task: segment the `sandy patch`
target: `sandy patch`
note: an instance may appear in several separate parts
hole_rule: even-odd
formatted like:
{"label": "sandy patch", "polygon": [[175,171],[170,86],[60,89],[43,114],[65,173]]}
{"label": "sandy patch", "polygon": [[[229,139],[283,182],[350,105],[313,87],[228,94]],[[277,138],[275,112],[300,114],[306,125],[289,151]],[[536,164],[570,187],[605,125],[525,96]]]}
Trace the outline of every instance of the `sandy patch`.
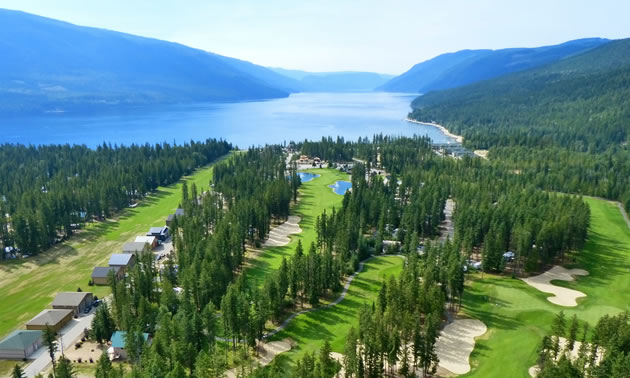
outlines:
{"label": "sandy patch", "polygon": [[[258,357],[254,357],[254,365],[266,366],[278,355],[285,352],[291,350],[294,343],[291,339],[287,338],[280,341],[277,341],[265,343],[260,343],[257,348],[258,350]],[[239,368],[232,368],[225,373],[228,378],[235,378],[239,376]]]}
{"label": "sandy patch", "polygon": [[489,152],[488,150],[480,149],[478,150],[474,150],[473,152],[475,155],[485,159],[487,159],[488,153]]}
{"label": "sandy patch", "polygon": [[487,330],[486,325],[478,319],[455,319],[453,322],[448,324],[442,331],[436,343],[436,351],[440,361],[438,366],[456,374],[463,374],[468,373],[471,369],[469,361],[469,357],[475,346],[475,338],[484,334]]}
{"label": "sandy patch", "polygon": [[263,247],[269,247],[284,246],[289,244],[290,240],[289,235],[294,234],[301,233],[302,229],[300,228],[299,223],[301,219],[299,216],[289,216],[286,222],[274,228],[269,232],[268,239],[264,242]]}
{"label": "sandy patch", "polygon": [[406,121],[413,123],[432,126],[438,128],[442,133],[448,137],[453,139],[460,144],[463,143],[463,137],[452,133],[445,127],[441,125],[431,122],[423,122],[408,118],[407,117]]}
{"label": "sandy patch", "polygon": [[343,358],[344,360],[344,355],[340,353],[335,352],[331,352],[331,357],[335,360],[341,365],[341,369],[340,370],[336,375],[336,377],[345,377],[345,372],[344,363]]}
{"label": "sandy patch", "polygon": [[551,302],[560,306],[573,307],[577,306],[576,298],[587,297],[584,293],[579,291],[567,288],[556,286],[550,283],[553,280],[574,281],[573,276],[580,275],[588,275],[587,271],[580,269],[567,269],[560,266],[554,266],[552,269],[540,275],[521,279],[529,285],[543,292],[553,294],[553,296],[546,298]]}
{"label": "sandy patch", "polygon": [[[570,360],[574,362],[579,358],[579,351],[582,344],[580,341],[575,341],[574,344],[573,349],[567,352],[565,352]],[[536,377],[540,370],[537,364],[528,369],[529,375],[532,377]],[[568,341],[565,337],[559,337],[559,350],[561,351],[565,351],[565,347]],[[595,360],[595,365],[599,364],[603,358],[604,353],[604,349],[598,349],[597,357]],[[561,357],[563,353],[559,352],[556,361]],[[591,347],[590,343],[587,343],[589,351]]]}

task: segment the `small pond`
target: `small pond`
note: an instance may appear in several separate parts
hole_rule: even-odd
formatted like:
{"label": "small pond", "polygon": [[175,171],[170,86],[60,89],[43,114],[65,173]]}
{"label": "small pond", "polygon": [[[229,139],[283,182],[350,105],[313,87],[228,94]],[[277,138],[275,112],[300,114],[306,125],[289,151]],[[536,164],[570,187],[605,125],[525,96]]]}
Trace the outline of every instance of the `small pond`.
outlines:
{"label": "small pond", "polygon": [[303,183],[308,182],[320,176],[319,174],[315,174],[307,172],[299,172],[296,174],[300,177],[300,181]]}
{"label": "small pond", "polygon": [[346,191],[348,191],[352,186],[351,182],[347,181],[337,181],[333,184],[329,185],[330,188],[333,188],[333,190],[336,194],[341,195],[345,195]]}

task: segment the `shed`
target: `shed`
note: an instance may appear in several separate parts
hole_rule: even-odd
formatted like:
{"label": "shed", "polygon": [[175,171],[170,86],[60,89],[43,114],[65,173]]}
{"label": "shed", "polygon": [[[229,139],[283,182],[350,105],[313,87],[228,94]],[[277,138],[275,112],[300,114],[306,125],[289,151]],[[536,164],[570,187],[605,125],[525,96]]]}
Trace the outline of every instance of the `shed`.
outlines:
{"label": "shed", "polygon": [[93,294],[90,292],[62,292],[57,294],[52,304],[53,309],[69,309],[73,311],[75,315],[82,313],[86,308],[92,304],[93,300]]}
{"label": "shed", "polygon": [[153,249],[157,247],[158,243],[158,239],[154,236],[137,236],[135,240],[136,243],[144,243],[149,244],[152,250]]}
{"label": "shed", "polygon": [[[126,331],[117,331],[112,334],[111,340],[110,338],[111,343],[111,347],[108,351],[109,354],[114,354],[114,359],[116,358],[127,359],[127,354],[125,350],[125,343]],[[149,333],[143,333],[143,335],[145,342],[149,342]]]}
{"label": "shed", "polygon": [[46,309],[41,312],[36,316],[29,321],[26,325],[27,330],[44,330],[48,326],[49,326],[56,331],[58,331],[66,325],[72,318],[74,313],[73,310],[67,309]]}
{"label": "shed", "polygon": [[137,255],[144,252],[146,247],[147,252],[148,251],[152,250],[148,243],[140,242],[128,242],[123,245],[122,249],[122,253],[127,254],[132,254]]}
{"label": "shed", "polygon": [[147,232],[147,236],[153,236],[157,238],[157,239],[161,241],[165,241],[169,236],[169,230],[167,226],[162,226],[164,227],[151,227],[148,233]]}
{"label": "shed", "polygon": [[124,270],[117,266],[112,267],[95,267],[91,275],[92,281],[95,285],[109,285],[109,277],[110,271],[113,271],[115,279],[118,280],[122,279],[124,275]]}
{"label": "shed", "polygon": [[111,267],[120,267],[124,274],[125,271],[133,267],[135,263],[135,255],[131,254],[113,254],[110,258],[108,265]]}
{"label": "shed", "polygon": [[0,342],[0,359],[6,359],[17,360],[26,359],[42,345],[42,336],[43,332],[40,330],[16,330],[10,334]]}

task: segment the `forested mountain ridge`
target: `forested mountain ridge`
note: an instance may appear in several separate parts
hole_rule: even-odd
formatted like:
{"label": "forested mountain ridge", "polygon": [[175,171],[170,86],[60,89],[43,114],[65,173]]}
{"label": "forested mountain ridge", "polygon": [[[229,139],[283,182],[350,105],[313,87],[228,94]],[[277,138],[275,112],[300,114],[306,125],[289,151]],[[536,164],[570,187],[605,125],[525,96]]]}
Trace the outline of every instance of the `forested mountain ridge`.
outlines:
{"label": "forested mountain ridge", "polygon": [[630,151],[627,144],[630,133],[630,38],[611,42],[587,52],[547,66],[461,87],[420,96],[412,104],[414,109],[410,116],[415,119],[440,123],[451,131],[464,137],[464,141],[470,148],[490,148],[490,156],[521,175],[522,180],[533,182],[545,189],[595,195],[623,201],[626,207],[630,208]]}
{"label": "forested mountain ridge", "polygon": [[236,59],[221,56],[175,43],[101,29],[79,26],[22,12],[0,9],[0,48],[4,57],[0,60],[0,111],[16,113],[101,107],[116,105],[134,105],[204,101],[237,101],[285,97],[294,89],[292,81],[266,68]]}
{"label": "forested mountain ridge", "polygon": [[291,70],[279,68],[269,68],[273,71],[288,78],[297,82],[301,91],[306,92],[369,92],[382,85],[395,76],[384,74],[369,72],[358,72],[350,71],[346,72],[342,71],[338,72],[310,72],[298,70]]}
{"label": "forested mountain ridge", "polygon": [[511,48],[495,50],[462,50],[457,52],[443,54],[414,66],[406,72],[394,78],[377,89],[392,92],[408,92],[423,93],[457,87],[515,72],[526,70],[560,60],[592,49],[608,42],[606,39],[594,38],[588,38],[569,41],[558,45],[546,46],[534,48]]}

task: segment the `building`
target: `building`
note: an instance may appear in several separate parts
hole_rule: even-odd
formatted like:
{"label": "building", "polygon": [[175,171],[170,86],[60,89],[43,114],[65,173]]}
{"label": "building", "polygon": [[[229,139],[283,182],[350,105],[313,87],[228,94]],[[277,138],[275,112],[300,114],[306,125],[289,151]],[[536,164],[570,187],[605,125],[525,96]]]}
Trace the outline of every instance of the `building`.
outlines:
{"label": "building", "polygon": [[91,278],[94,285],[109,285],[109,277],[110,271],[114,271],[114,276],[116,280],[121,280],[124,276],[124,270],[117,266],[113,267],[95,267],[92,273]]}
{"label": "building", "polygon": [[73,311],[76,316],[84,312],[85,309],[92,304],[93,300],[93,294],[90,292],[62,292],[57,294],[57,295],[53,301],[52,306],[53,309],[69,309]]}
{"label": "building", "polygon": [[156,237],[159,241],[165,241],[169,236],[169,230],[167,226],[163,226],[165,227],[151,227],[148,233],[147,232],[147,236],[152,236]]}
{"label": "building", "polygon": [[153,249],[157,247],[158,243],[158,239],[154,236],[137,236],[135,240],[136,243],[144,243],[149,244],[150,248]]}
{"label": "building", "polygon": [[27,330],[44,330],[49,325],[53,330],[58,331],[66,325],[72,319],[74,314],[73,310],[67,309],[46,309],[30,320],[26,325]]}
{"label": "building", "polygon": [[109,264],[108,262],[109,267],[120,267],[123,273],[134,266],[136,261],[135,255],[131,254],[114,254],[110,257]]}
{"label": "building", "polygon": [[42,346],[42,336],[43,332],[40,330],[16,330],[10,334],[0,342],[0,359],[21,360],[26,359],[34,352]]}
{"label": "building", "polygon": [[166,225],[170,227],[172,222],[173,221],[175,217],[179,217],[184,215],[184,210],[180,208],[179,208],[174,212],[176,213],[168,215],[168,216],[166,220]]}
{"label": "building", "polygon": [[[127,354],[125,350],[125,341],[126,331],[117,331],[112,334],[111,340],[111,345],[107,352],[111,356],[110,359],[127,359]],[[143,336],[146,343],[149,343],[149,333],[143,333]]]}
{"label": "building", "polygon": [[147,252],[148,251],[152,250],[148,243],[138,242],[128,242],[123,245],[122,249],[122,253],[127,254],[131,254],[138,255],[144,252],[146,247]]}

